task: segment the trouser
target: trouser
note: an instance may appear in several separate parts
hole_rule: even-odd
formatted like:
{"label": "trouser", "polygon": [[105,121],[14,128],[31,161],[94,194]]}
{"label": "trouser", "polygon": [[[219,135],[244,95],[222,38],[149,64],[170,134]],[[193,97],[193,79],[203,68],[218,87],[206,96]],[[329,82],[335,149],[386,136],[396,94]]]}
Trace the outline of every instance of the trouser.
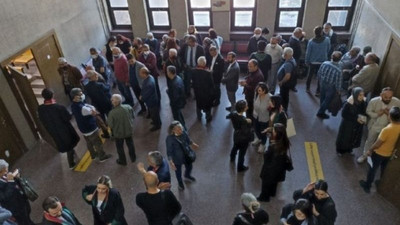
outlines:
{"label": "trouser", "polygon": [[145,111],[147,110],[145,105],[144,101],[140,100],[139,98],[141,95],[141,88],[137,85],[133,85],[131,84],[133,91],[135,95],[138,100],[139,103],[141,107],[141,110]]}
{"label": "trouser", "polygon": [[183,115],[181,111],[181,109],[172,107],[171,108],[173,116],[173,119],[180,122],[185,129],[186,129],[185,122]]}
{"label": "trouser", "polygon": [[[176,169],[175,172],[177,180],[180,185],[183,185],[182,174],[182,164],[178,165],[175,164]],[[190,177],[191,175],[192,170],[193,166],[192,163],[186,163],[186,162],[184,163],[185,167],[185,171],[184,176],[186,177]]]}
{"label": "trouser", "polygon": [[335,85],[326,83],[321,81],[320,84],[321,89],[320,96],[320,107],[318,111],[318,114],[325,114],[326,108],[327,110],[336,93],[336,89]]}
{"label": "trouser", "polygon": [[64,90],[66,95],[69,97],[70,101],[74,100],[73,99],[70,94],[70,93],[73,88],[73,86],[69,85],[64,85]]}
{"label": "trouser", "polygon": [[265,145],[266,143],[267,137],[266,133],[260,133],[268,127],[268,122],[261,122],[257,119],[255,119],[254,125],[255,133],[257,137],[257,138],[261,140],[261,144]]}
{"label": "trouser", "polygon": [[390,159],[390,157],[385,157],[378,154],[374,152],[371,156],[373,166],[369,168],[367,176],[367,180],[366,182],[368,187],[371,187],[372,182],[374,181],[375,175],[380,166],[381,168],[381,178],[382,178],[384,171]]}
{"label": "trouser", "polygon": [[281,96],[282,102],[282,106],[284,109],[286,113],[288,109],[289,99],[289,94],[290,88],[285,86],[286,85],[282,85],[280,88],[280,91],[279,95]]}
{"label": "trouser", "polygon": [[[321,64],[310,64],[308,68],[308,75],[306,83],[306,86],[307,90],[310,89],[311,81],[314,74],[316,74],[316,76]],[[317,93],[320,92],[320,86],[318,81],[317,84],[317,89],[316,91]]]}
{"label": "trouser", "polygon": [[202,115],[201,111],[203,110],[206,115],[206,119],[210,118],[211,116],[211,108],[203,109],[202,109],[197,106],[196,107],[196,111],[198,120],[199,119],[201,119]]}
{"label": "trouser", "polygon": [[83,135],[85,139],[87,144],[87,147],[90,153],[92,159],[94,159],[97,157],[98,159],[102,159],[105,155],[105,153],[103,149],[102,142],[99,136],[99,131],[97,130],[92,134],[88,136]]}
{"label": "trouser", "polygon": [[108,127],[105,121],[105,115],[104,118],[103,118],[100,113],[100,115],[96,115],[96,122],[97,126],[101,129],[104,135],[109,136]]}
{"label": "trouser", "polygon": [[236,97],[236,91],[232,92],[228,91],[227,92],[228,99],[231,105],[231,110],[230,110],[231,112],[235,111]]}
{"label": "trouser", "polygon": [[191,92],[191,84],[192,70],[190,69],[184,71],[184,77],[183,81],[185,89],[185,92],[186,96],[189,96]]}
{"label": "trouser", "polygon": [[19,205],[20,206],[18,210],[18,212],[12,212],[13,216],[16,220],[18,224],[25,225],[35,225],[35,224],[30,218],[31,209],[30,204],[27,199],[26,201]]}
{"label": "trouser", "polygon": [[377,139],[380,133],[381,129],[378,130],[374,129],[369,129],[368,132],[367,138],[364,146],[363,155],[366,156],[367,154],[367,153]]}
{"label": "trouser", "polygon": [[159,84],[158,79],[158,77],[154,77],[155,82],[156,92],[159,100],[160,102],[161,97]]}
{"label": "trouser", "polygon": [[132,106],[133,107],[134,105],[133,98],[132,94],[130,90],[130,87],[128,86],[123,82],[117,80],[117,82],[118,88],[121,94],[125,99],[125,100],[124,104],[128,104]]}
{"label": "trouser", "polygon": [[280,64],[279,62],[277,63],[271,64],[270,76],[269,74],[268,79],[268,84],[270,92],[270,93],[274,94],[275,93],[275,89],[277,80],[277,72],[279,68]]}
{"label": "trouser", "polygon": [[252,115],[254,107],[254,102],[253,98],[247,98],[246,96],[245,100],[246,99],[248,107],[248,110],[246,112],[246,117],[251,119],[253,123],[253,119],[254,119]]}
{"label": "trouser", "polygon": [[134,144],[132,136],[125,138],[115,138],[115,140],[118,156],[119,160],[122,164],[126,164],[126,159],[123,145],[125,141],[131,161],[132,162],[136,161],[136,157]]}
{"label": "trouser", "polygon": [[259,198],[263,199],[267,199],[276,195],[276,191],[278,183],[274,182],[269,182],[271,181],[266,182],[263,178],[262,181],[262,189]]}
{"label": "trouser", "polygon": [[214,99],[215,101],[213,102],[218,102],[219,104],[221,96],[221,92],[220,83],[214,83]]}
{"label": "trouser", "polygon": [[67,157],[67,159],[69,167],[73,167],[75,164],[74,155],[75,157],[76,153],[74,149],[71,150],[67,152],[66,151]]}
{"label": "trouser", "polygon": [[233,148],[231,150],[230,157],[231,161],[234,161],[236,157],[237,152],[239,149],[239,154],[238,158],[237,167],[238,169],[242,169],[244,166],[244,159],[249,143],[247,142],[245,143],[240,143],[234,144]]}
{"label": "trouser", "polygon": [[154,126],[157,127],[161,127],[160,111],[160,107],[158,106],[154,106],[152,107],[148,107],[148,108],[150,115],[152,121]]}

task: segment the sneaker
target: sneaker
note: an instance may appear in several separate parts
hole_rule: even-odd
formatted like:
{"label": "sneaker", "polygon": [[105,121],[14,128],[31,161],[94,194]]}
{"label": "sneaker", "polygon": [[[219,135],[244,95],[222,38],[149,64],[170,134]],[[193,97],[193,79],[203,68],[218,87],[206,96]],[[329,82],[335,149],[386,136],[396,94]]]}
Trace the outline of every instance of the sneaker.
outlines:
{"label": "sneaker", "polygon": [[185,176],[185,179],[191,182],[195,182],[197,180],[192,176]]}
{"label": "sneaker", "polygon": [[254,146],[255,146],[261,143],[261,140],[256,137],[255,137],[254,141],[250,143],[253,145]]}
{"label": "sneaker", "polygon": [[236,170],[239,172],[244,172],[248,170],[250,168],[247,166],[243,166],[239,168]]}
{"label": "sneaker", "polygon": [[99,162],[101,163],[107,160],[113,156],[110,154],[106,154],[101,158],[99,158]]}
{"label": "sneaker", "polygon": [[328,115],[324,113],[320,114],[317,114],[316,116],[322,119],[329,119],[329,115]]}
{"label": "sneaker", "polygon": [[265,151],[265,145],[264,144],[260,144],[257,151],[258,153],[263,154]]}
{"label": "sneaker", "polygon": [[128,164],[126,162],[124,163],[118,159],[117,158],[116,163],[123,166],[126,166]]}
{"label": "sneaker", "polygon": [[368,158],[366,157],[368,156],[362,155],[361,156],[357,158],[357,163],[361,163],[360,164],[364,162],[366,162],[364,161]]}
{"label": "sneaker", "polygon": [[362,188],[363,188],[364,192],[369,193],[370,193],[370,188],[367,184],[366,181],[362,180],[360,180],[359,183]]}
{"label": "sneaker", "polygon": [[229,107],[224,108],[228,111],[231,111],[232,107],[231,106]]}

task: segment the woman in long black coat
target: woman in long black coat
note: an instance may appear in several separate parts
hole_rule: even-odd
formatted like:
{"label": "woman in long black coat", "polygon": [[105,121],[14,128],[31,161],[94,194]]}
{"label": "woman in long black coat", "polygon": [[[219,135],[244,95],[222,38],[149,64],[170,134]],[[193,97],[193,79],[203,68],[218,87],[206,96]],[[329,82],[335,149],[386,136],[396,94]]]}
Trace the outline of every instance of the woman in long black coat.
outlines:
{"label": "woman in long black coat", "polygon": [[270,198],[276,196],[276,190],[278,183],[285,180],[286,170],[286,162],[288,158],[287,152],[290,147],[290,142],[288,138],[286,133],[286,129],[284,125],[279,123],[275,123],[273,127],[271,139],[268,149],[264,154],[264,163],[260,175],[262,182],[262,187],[260,195],[257,199],[260,201],[264,201],[269,202]]}
{"label": "woman in long black coat", "polygon": [[367,104],[365,100],[363,88],[357,87],[353,89],[352,94],[344,105],[342,112],[342,118],[338,134],[336,141],[336,150],[338,155],[341,156],[345,153],[352,153],[352,149],[360,146],[362,136],[363,126],[366,121],[366,110]]}

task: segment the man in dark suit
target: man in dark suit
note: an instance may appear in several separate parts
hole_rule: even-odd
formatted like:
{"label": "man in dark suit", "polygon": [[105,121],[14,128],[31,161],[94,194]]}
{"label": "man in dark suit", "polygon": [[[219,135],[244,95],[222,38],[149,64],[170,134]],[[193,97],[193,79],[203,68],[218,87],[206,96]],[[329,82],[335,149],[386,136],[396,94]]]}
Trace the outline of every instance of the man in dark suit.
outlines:
{"label": "man in dark suit", "polygon": [[143,80],[143,82],[140,99],[144,101],[147,106],[153,123],[153,127],[149,130],[151,131],[155,131],[160,129],[161,127],[160,110],[160,102],[157,94],[155,81],[153,77],[153,76],[150,75],[150,71],[148,68],[144,67],[140,70],[140,75]]}
{"label": "man in dark suit", "polygon": [[103,84],[105,83],[98,82],[98,77],[97,72],[96,72],[92,70],[88,70],[86,76],[88,77],[89,81],[87,85],[85,87],[85,93],[89,96],[91,100],[91,104],[97,109],[101,116],[104,121],[106,120],[106,116],[112,108],[111,102],[110,99],[111,98],[110,89],[109,85]]}
{"label": "man in dark suit", "polygon": [[331,46],[330,51],[328,53],[328,57],[330,57],[333,52],[338,44],[337,38],[337,34],[333,31],[331,23],[328,22],[323,25],[323,35],[330,38],[330,42]]}
{"label": "man in dark suit", "polygon": [[171,65],[167,67],[167,76],[169,81],[170,79],[169,86],[167,92],[168,95],[170,100],[170,104],[174,120],[176,120],[180,122],[185,129],[186,129],[185,125],[185,121],[183,115],[181,111],[184,107],[186,104],[186,102],[184,86],[182,79],[176,74],[177,70],[175,66]]}
{"label": "man in dark suit", "polygon": [[49,196],[43,201],[42,206],[44,211],[42,225],[59,225],[66,224],[77,225],[81,225],[81,224],[75,216],[65,205],[61,203],[57,197],[53,196]]}
{"label": "man in dark suit", "polygon": [[187,38],[187,43],[183,45],[183,46],[180,50],[179,54],[179,58],[180,58],[182,63],[184,72],[184,76],[185,92],[187,96],[190,96],[190,91],[191,85],[190,83],[193,69],[195,69],[197,65],[197,59],[201,56],[205,56],[203,47],[197,44],[197,40],[195,35],[189,35]]}
{"label": "man in dark suit", "polygon": [[207,66],[210,70],[212,73],[215,90],[214,95],[215,93],[214,99],[213,106],[218,106],[220,103],[221,91],[220,86],[222,77],[224,72],[225,62],[221,54],[219,54],[215,46],[211,46],[209,50],[210,55],[210,59],[207,59]]}
{"label": "man in dark suit", "polygon": [[225,108],[229,111],[233,112],[235,108],[236,98],[236,92],[238,88],[238,84],[240,73],[240,68],[238,63],[236,60],[236,54],[233,52],[229,52],[227,56],[227,60],[228,66],[222,79],[221,82],[226,85],[227,95],[231,106]]}
{"label": "man in dark suit", "polygon": [[254,52],[257,52],[257,43],[260,41],[265,41],[266,43],[268,42],[266,38],[262,36],[262,29],[260,27],[256,27],[254,30],[254,34],[250,39],[248,43],[247,52],[249,55]]}
{"label": "man in dark suit", "polygon": [[[300,38],[303,36],[303,32],[302,28],[298,27],[296,28],[295,28],[292,35],[289,39],[289,48],[290,46],[293,50],[293,57],[297,64],[300,60],[300,58],[302,54],[301,46],[300,42]],[[295,86],[297,85],[297,77],[294,81],[294,85],[291,89],[292,91],[297,92],[297,90]]]}
{"label": "man in dark suit", "polygon": [[[130,84],[137,99],[139,99],[141,91],[141,89],[143,81],[141,77],[140,76],[140,69],[144,67],[144,64],[143,64],[137,60],[136,59],[133,54],[128,54],[127,56],[129,67],[129,76]],[[141,108],[141,109],[138,114],[140,115],[144,114],[147,110],[145,105],[143,101],[142,100],[138,100],[140,104]]]}

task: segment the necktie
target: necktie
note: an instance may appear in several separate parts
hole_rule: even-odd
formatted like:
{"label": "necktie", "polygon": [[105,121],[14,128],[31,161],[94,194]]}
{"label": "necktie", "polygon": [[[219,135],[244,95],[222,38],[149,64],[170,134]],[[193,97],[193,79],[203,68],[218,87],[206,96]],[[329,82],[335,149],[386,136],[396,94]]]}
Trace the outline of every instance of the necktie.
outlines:
{"label": "necktie", "polygon": [[190,47],[190,52],[189,50],[190,54],[190,67],[194,67],[193,62],[193,47]]}

